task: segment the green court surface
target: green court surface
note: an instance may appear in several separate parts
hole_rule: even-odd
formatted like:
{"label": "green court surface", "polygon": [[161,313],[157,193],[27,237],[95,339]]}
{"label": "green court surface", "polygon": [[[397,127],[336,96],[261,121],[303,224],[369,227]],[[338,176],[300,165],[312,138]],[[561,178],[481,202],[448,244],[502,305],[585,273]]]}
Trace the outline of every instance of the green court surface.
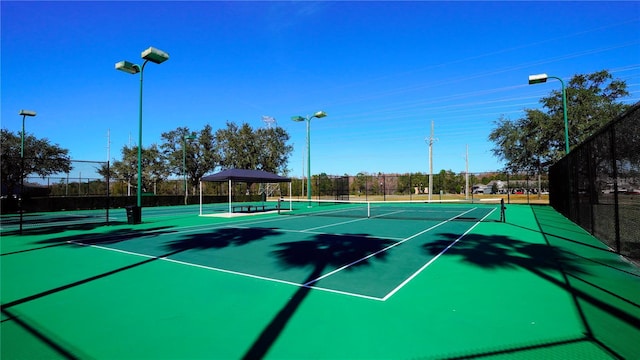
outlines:
{"label": "green court surface", "polygon": [[487,212],[484,221],[436,220],[408,220],[380,217],[283,216],[273,212],[230,217],[198,216],[199,207],[144,208],[142,225],[127,225],[124,209],[111,210],[109,225],[103,223],[102,212],[28,214],[22,236],[18,234],[17,217],[1,217],[1,359],[380,359],[640,359],[640,269],[547,206],[508,205],[505,224],[498,221],[500,214]]}

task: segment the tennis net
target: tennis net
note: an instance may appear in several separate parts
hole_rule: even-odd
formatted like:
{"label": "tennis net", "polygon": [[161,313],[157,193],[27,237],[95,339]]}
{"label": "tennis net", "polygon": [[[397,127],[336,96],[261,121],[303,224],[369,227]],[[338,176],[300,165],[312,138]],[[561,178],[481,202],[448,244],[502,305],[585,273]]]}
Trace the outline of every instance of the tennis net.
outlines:
{"label": "tennis net", "polygon": [[476,222],[484,221],[493,222],[505,222],[505,208],[503,199],[494,199],[478,201],[467,200],[409,201],[369,201],[347,200],[317,200],[295,199],[280,199],[278,206],[278,212],[282,215],[315,216],[365,218],[394,219],[429,220],[471,221]]}

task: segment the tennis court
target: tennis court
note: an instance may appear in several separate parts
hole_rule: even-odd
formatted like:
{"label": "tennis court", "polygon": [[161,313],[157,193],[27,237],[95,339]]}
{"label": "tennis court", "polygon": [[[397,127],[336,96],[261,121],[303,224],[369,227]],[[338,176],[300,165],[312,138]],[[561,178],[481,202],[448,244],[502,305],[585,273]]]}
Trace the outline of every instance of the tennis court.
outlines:
{"label": "tennis court", "polygon": [[411,208],[395,206],[378,212],[376,203],[354,209],[348,204],[314,205],[298,207],[300,211],[269,212],[230,217],[198,216],[198,206],[143,208],[143,225],[127,225],[124,209],[110,210],[108,225],[103,211],[67,212],[28,215],[20,237],[15,217],[2,217],[2,358],[59,358],[136,359],[149,358],[283,359],[514,358],[524,359],[589,357],[594,359],[633,358],[640,342],[640,270],[547,206],[508,205],[506,222],[501,222],[501,208],[483,204],[428,204],[429,215],[417,217]]}

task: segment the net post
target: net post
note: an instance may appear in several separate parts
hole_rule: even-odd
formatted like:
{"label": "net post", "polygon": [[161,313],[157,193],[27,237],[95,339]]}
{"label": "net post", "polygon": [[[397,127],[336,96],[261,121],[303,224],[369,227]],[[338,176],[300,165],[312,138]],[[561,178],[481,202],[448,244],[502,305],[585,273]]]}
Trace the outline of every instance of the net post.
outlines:
{"label": "net post", "polygon": [[371,216],[371,203],[369,202],[367,202],[367,218],[370,218]]}
{"label": "net post", "polygon": [[506,223],[506,214],[505,212],[506,208],[504,205],[504,200],[505,199],[501,198],[500,205],[500,222]]}

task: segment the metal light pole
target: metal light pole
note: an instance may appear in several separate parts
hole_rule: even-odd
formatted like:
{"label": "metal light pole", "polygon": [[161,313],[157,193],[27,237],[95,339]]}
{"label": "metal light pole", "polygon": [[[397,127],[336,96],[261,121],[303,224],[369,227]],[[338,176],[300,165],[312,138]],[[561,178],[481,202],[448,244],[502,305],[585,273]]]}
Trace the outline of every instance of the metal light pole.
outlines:
{"label": "metal light pole", "polygon": [[196,139],[196,135],[184,135],[183,138],[182,151],[183,149],[183,173],[184,179],[185,199],[185,205],[187,205],[188,201],[188,192],[187,181],[186,160],[186,140],[189,139]]}
{"label": "metal light pole", "polygon": [[310,157],[311,152],[310,149],[310,123],[312,118],[322,118],[328,115],[323,111],[317,111],[314,115],[305,117],[299,116],[293,116],[291,119],[294,121],[299,122],[306,121],[307,139],[307,198],[309,202],[310,207],[311,195],[311,177],[310,162],[311,164]]}
{"label": "metal light pole", "polygon": [[22,122],[21,143],[21,150],[20,154],[21,158],[20,175],[20,192],[18,200],[19,210],[20,215],[19,228],[19,232],[22,236],[23,222],[23,210],[22,206],[24,185],[24,172],[25,168],[24,161],[24,149],[25,127],[25,120],[26,116],[35,117],[37,112],[28,110],[20,110],[19,115],[23,116]]}
{"label": "metal light pole", "polygon": [[559,77],[553,76],[549,76],[546,74],[539,74],[535,75],[530,75],[528,79],[529,85],[533,84],[544,83],[546,82],[548,78],[553,78],[559,80],[561,84],[562,93],[563,109],[563,113],[565,132],[565,146],[566,154],[569,154],[570,150],[569,143],[568,127],[567,106],[566,93],[564,81]]}
{"label": "metal light pole", "polygon": [[165,52],[152,47],[150,47],[141,53],[141,58],[145,60],[141,66],[127,61],[121,61],[115,64],[115,69],[131,74],[135,74],[140,73],[140,84],[139,107],[139,125],[138,148],[137,159],[138,163],[137,176],[137,211],[141,211],[142,204],[141,200],[142,178],[142,112],[143,78],[144,69],[148,61],[150,61],[159,64],[169,59],[169,55]]}

